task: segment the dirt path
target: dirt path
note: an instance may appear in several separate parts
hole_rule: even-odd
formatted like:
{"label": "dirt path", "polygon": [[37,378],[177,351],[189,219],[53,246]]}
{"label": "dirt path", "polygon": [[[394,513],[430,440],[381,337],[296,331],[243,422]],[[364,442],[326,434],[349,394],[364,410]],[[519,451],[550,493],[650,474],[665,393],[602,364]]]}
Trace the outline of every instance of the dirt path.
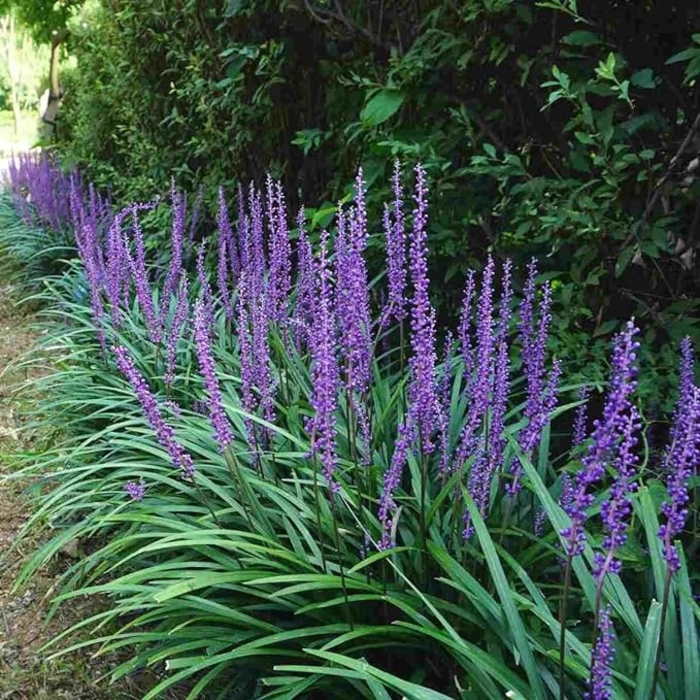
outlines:
{"label": "dirt path", "polygon": [[0,281],[0,700],[49,700],[68,698],[75,700],[121,700],[144,697],[132,683],[109,687],[104,683],[96,684],[99,677],[109,672],[112,660],[93,660],[89,651],[60,658],[52,662],[46,661],[39,649],[54,635],[95,611],[96,601],[77,601],[60,609],[50,624],[45,625],[56,578],[70,563],[70,552],[61,555],[34,578],[24,590],[12,592],[16,576],[27,556],[39,542],[29,539],[8,555],[9,549],[30,514],[29,504],[18,482],[3,480],[12,468],[14,454],[30,446],[31,435],[22,428],[21,407],[15,392],[27,378],[26,370],[12,366],[13,361],[27,353],[36,341],[36,333],[31,327],[32,318],[16,307],[12,287]]}
{"label": "dirt path", "polygon": [[[28,353],[37,338],[30,327],[31,319],[16,306],[11,286],[5,284],[0,287],[0,557],[0,673],[0,699],[81,698],[101,697],[93,693],[89,675],[76,683],[75,659],[70,665],[60,660],[50,664],[42,659],[38,649],[53,635],[70,621],[59,615],[46,629],[44,623],[52,590],[53,578],[51,571],[43,571],[22,591],[12,592],[15,579],[33,543],[29,540],[8,556],[10,548],[29,515],[29,506],[22,493],[22,485],[13,481],[1,481],[9,472],[16,452],[30,446],[26,443],[30,438],[22,428],[17,390],[28,377],[25,370],[13,367],[12,362]],[[88,668],[79,671],[82,676]]]}

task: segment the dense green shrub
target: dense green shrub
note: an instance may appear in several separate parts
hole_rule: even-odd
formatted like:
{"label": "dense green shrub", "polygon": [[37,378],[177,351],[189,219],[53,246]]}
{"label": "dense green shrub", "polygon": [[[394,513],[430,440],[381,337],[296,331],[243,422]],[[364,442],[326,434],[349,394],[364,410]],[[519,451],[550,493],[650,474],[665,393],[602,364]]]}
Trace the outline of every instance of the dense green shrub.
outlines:
{"label": "dense green shrub", "polygon": [[465,269],[481,265],[487,250],[523,263],[536,253],[554,282],[559,319],[555,337],[560,355],[575,355],[583,337],[606,336],[632,311],[652,325],[662,347],[688,333],[698,337],[697,273],[697,182],[683,173],[697,151],[697,135],[674,160],[700,108],[693,86],[698,70],[693,31],[699,31],[700,12],[653,0],[643,3],[595,1],[577,5],[571,1],[475,0],[463,3],[428,2],[417,5],[395,1],[362,3],[280,2],[135,2],[89,3],[72,27],[71,47],[79,66],[65,104],[64,157],[118,197],[139,198],[167,189],[171,176],[186,190],[204,185],[206,201],[213,202],[216,186],[251,180],[261,182],[267,172],[283,178],[291,204],[304,200],[317,208],[316,225],[329,221],[335,200],[347,194],[355,169],[362,163],[369,184],[379,184],[368,203],[373,212],[386,195],[387,166],[393,155],[425,164],[439,209],[431,224],[431,265],[435,278],[443,280],[438,311],[446,320],[455,313]]}

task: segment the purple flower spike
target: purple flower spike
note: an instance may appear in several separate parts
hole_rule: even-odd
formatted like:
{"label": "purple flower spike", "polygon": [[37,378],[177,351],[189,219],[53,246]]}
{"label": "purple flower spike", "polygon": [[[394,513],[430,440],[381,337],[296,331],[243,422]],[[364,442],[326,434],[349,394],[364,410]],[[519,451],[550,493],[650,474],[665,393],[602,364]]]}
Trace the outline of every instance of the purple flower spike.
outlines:
{"label": "purple flower spike", "polygon": [[[595,499],[590,492],[591,487],[604,477],[607,466],[611,465],[620,453],[624,457],[627,442],[632,439],[633,427],[636,423],[636,412],[630,399],[636,388],[636,353],[639,343],[633,340],[638,330],[631,319],[627,325],[625,330],[616,337],[612,361],[612,375],[603,413],[603,419],[595,421],[591,443],[586,454],[583,458],[583,468],[577,473],[573,496],[570,504],[566,511],[571,519],[571,525],[560,533],[565,540],[565,548],[568,556],[576,556],[583,552],[586,540],[584,526],[587,516],[586,512]],[[619,447],[620,435],[626,435],[623,446]]]}
{"label": "purple flower spike", "polygon": [[406,306],[405,291],[407,275],[406,264],[406,236],[401,183],[401,172],[399,160],[395,162],[393,181],[393,191],[394,199],[392,208],[386,205],[384,209],[383,224],[386,246],[388,282],[388,295],[386,311],[387,320],[394,319],[399,322],[406,317]]}
{"label": "purple flower spike", "polygon": [[432,435],[436,422],[436,410],[437,406],[436,387],[435,311],[429,299],[429,286],[427,256],[427,190],[424,167],[418,165],[415,169],[416,176],[415,207],[413,218],[413,226],[410,238],[409,258],[411,275],[414,290],[411,305],[411,342],[412,354],[410,359],[411,381],[409,388],[409,400],[411,416],[424,453],[429,455],[434,449]]}
{"label": "purple flower spike", "polygon": [[231,302],[231,294],[228,276],[233,275],[233,284],[235,285],[238,279],[239,269],[238,255],[229,216],[228,209],[223,190],[220,186],[218,194],[218,213],[217,217],[218,231],[218,254],[217,275],[218,289],[226,316],[230,320],[233,316],[233,308]]}
{"label": "purple flower spike", "polygon": [[246,302],[247,290],[247,284],[246,273],[243,271],[238,289],[237,309],[238,313],[237,324],[239,347],[239,355],[241,379],[241,387],[242,403],[245,410],[250,413],[254,413],[257,405],[253,392],[255,381],[255,363],[252,348],[252,335],[250,329],[250,321]]}
{"label": "purple flower spike", "polygon": [[155,344],[160,343],[162,336],[162,328],[153,303],[153,299],[147,271],[145,249],[143,235],[138,217],[138,210],[145,207],[132,204],[133,223],[132,228],[135,251],[133,255],[127,246],[126,255],[135,285],[138,301],[145,319],[151,341]]}
{"label": "purple flower spike", "polygon": [[181,276],[180,285],[178,291],[178,295],[174,315],[168,331],[166,351],[166,367],[164,375],[164,381],[167,386],[171,386],[175,378],[175,374],[177,350],[177,346],[189,314],[189,300],[188,296],[189,292],[187,273],[183,270]]}
{"label": "purple flower spike", "polygon": [[577,409],[572,430],[572,446],[575,448],[583,445],[586,439],[586,428],[587,418],[588,400],[590,391],[588,387],[582,387],[579,393],[579,398],[582,402]]}
{"label": "purple flower spike", "polygon": [[494,384],[488,440],[489,439],[488,454],[479,489],[471,494],[479,508],[481,514],[485,518],[488,510],[491,483],[496,472],[502,467],[507,441],[504,436],[506,415],[510,381],[510,371],[508,337],[511,315],[510,304],[512,297],[511,279],[512,265],[508,259],[504,264],[499,319],[496,340],[496,356],[494,372]]}
{"label": "purple flower spike", "polygon": [[158,441],[168,452],[174,465],[182,470],[183,477],[192,479],[195,471],[192,457],[175,439],[173,428],[165,422],[158,407],[157,399],[150,390],[144,378],[136,368],[133,361],[125,347],[119,346],[112,348],[115,354],[117,367],[131,385],[142,407],[145,417],[155,432]]}
{"label": "purple flower spike", "polygon": [[142,476],[138,482],[132,481],[127,482],[124,486],[124,490],[132,500],[138,501],[142,501],[145,495],[146,485]]}
{"label": "purple flower spike", "polygon": [[663,555],[668,564],[670,571],[675,572],[680,568],[680,557],[673,540],[682,532],[688,513],[688,505],[690,498],[688,490],[690,478],[696,473],[700,462],[700,389],[694,385],[693,368],[693,352],[690,338],[686,337],[682,342],[681,349],[682,356],[679,395],[671,431],[671,442],[666,452],[664,460],[667,488],[669,499],[662,504],[661,510],[666,519],[665,523],[661,525],[658,534],[662,541]]}
{"label": "purple flower spike", "polygon": [[600,513],[605,533],[603,541],[603,552],[596,552],[592,573],[596,580],[598,588],[601,588],[605,577],[608,573],[619,574],[622,567],[621,562],[615,558],[615,550],[624,545],[627,539],[626,533],[632,511],[630,494],[634,492],[637,486],[633,479],[638,458],[634,451],[638,440],[635,433],[642,427],[637,409],[633,404],[624,418],[624,426],[621,432],[622,437],[615,465],[617,473],[608,499],[602,501]]}
{"label": "purple flower spike", "polygon": [[[546,382],[547,371],[545,361],[548,331],[551,320],[551,288],[547,283],[544,287],[539,312],[539,319],[535,321],[535,296],[536,292],[535,279],[537,271],[534,259],[528,267],[529,273],[525,289],[525,294],[521,307],[521,318],[520,329],[522,340],[522,355],[527,387],[527,396],[524,414],[528,422],[518,437],[521,450],[527,456],[531,458],[540,441],[544,429],[556,404],[556,395],[560,373],[559,363],[555,362]],[[505,487],[509,496],[515,496],[521,488],[522,463],[516,459],[511,466],[513,481]]]}
{"label": "purple flower spike", "polygon": [[610,607],[601,610],[598,626],[599,632],[593,647],[591,657],[591,670],[588,685],[588,690],[584,695],[585,700],[609,700],[612,696],[612,672],[611,668],[615,655],[613,644],[615,638],[613,626],[610,617]]}
{"label": "purple flower spike", "polygon": [[[477,311],[478,319],[476,345],[475,349],[469,349],[467,359],[470,366],[476,366],[474,376],[466,375],[466,386],[469,398],[469,406],[467,419],[461,433],[455,459],[455,467],[460,468],[470,456],[474,457],[470,479],[474,481],[470,489],[473,497],[481,487],[482,478],[479,465],[484,465],[479,452],[484,449],[483,440],[479,448],[478,430],[489,407],[489,400],[492,384],[494,348],[493,295],[494,263],[493,258],[489,256],[484,270]],[[460,339],[464,359],[466,346],[471,343],[467,332],[469,311],[471,304],[470,298],[474,295],[473,276],[468,278],[460,328]]]}
{"label": "purple flower spike", "polygon": [[[471,400],[467,421],[461,437],[462,442],[458,451],[458,464],[462,464],[470,455],[474,457],[469,475],[469,491],[483,518],[487,516],[490,504],[491,487],[494,475],[503,463],[506,441],[504,436],[509,384],[509,352],[508,339],[511,314],[510,304],[512,299],[511,275],[513,266],[509,260],[504,263],[499,318],[494,332],[492,295],[494,267],[490,257],[484,272],[482,292],[479,304],[479,320],[476,358],[479,363],[477,373],[472,383]],[[463,537],[470,537],[473,530],[469,513],[465,511]],[[487,435],[478,435],[478,428],[490,409]],[[495,352],[495,362],[487,355]]]}
{"label": "purple flower spike", "polygon": [[281,184],[273,182],[268,175],[267,184],[268,215],[270,236],[270,266],[267,295],[268,310],[267,315],[271,322],[275,322],[280,326],[287,321],[288,316],[287,311],[288,298],[291,287],[291,246],[289,238],[285,200]]}
{"label": "purple flower spike", "polygon": [[[264,295],[250,301],[251,311],[253,353],[255,374],[255,381],[260,397],[260,404],[265,418],[269,423],[273,423],[275,419],[275,409],[274,405],[275,387],[270,369],[271,363],[269,336],[270,322],[267,315],[268,311]],[[267,433],[270,438],[271,433]]]}
{"label": "purple flower spike", "polygon": [[206,272],[204,263],[205,253],[205,245],[203,241],[198,249],[196,265],[198,279],[200,283],[201,295],[203,300],[205,316],[207,322],[210,328],[214,325],[214,318],[215,310],[213,292]]}
{"label": "purple flower spike", "polygon": [[251,247],[251,235],[250,231],[251,227],[250,217],[246,209],[246,195],[243,186],[239,184],[237,190],[237,220],[235,241],[239,252],[239,274],[243,274],[249,268],[252,256]]}
{"label": "purple flower spike", "polygon": [[170,308],[171,298],[176,291],[182,270],[183,244],[185,232],[186,204],[186,196],[182,193],[178,193],[173,179],[171,186],[172,213],[173,217],[171,233],[171,251],[170,262],[163,287],[160,310],[161,319],[165,319]]}
{"label": "purple flower spike", "polygon": [[113,218],[108,229],[106,246],[107,250],[107,257],[105,265],[105,291],[109,300],[112,322],[115,328],[120,325],[120,307],[129,286],[129,274],[124,235],[122,227],[124,221],[130,213],[130,208],[125,208],[116,214]]}
{"label": "purple flower spike", "polygon": [[391,462],[384,476],[383,490],[380,498],[378,516],[381,526],[381,537],[377,545],[378,549],[383,550],[392,548],[395,543],[393,538],[394,520],[394,513],[398,507],[394,499],[401,481],[409,450],[415,438],[414,432],[410,424],[404,423],[399,425],[398,433]]}
{"label": "purple flower spike", "polygon": [[312,439],[312,454],[318,455],[331,493],[338,491],[339,485],[335,479],[334,474],[337,464],[336,414],[340,384],[340,375],[336,352],[337,332],[330,271],[328,260],[328,234],[325,230],[321,235],[320,250],[317,266],[317,305],[310,347],[312,359],[312,390],[311,403],[314,414],[309,426]]}
{"label": "purple flower spike", "polygon": [[264,281],[267,265],[264,242],[264,217],[262,199],[260,193],[256,191],[251,183],[249,195],[250,225],[248,229],[248,250],[245,270],[248,278],[249,298],[254,299],[262,298],[264,291]]}
{"label": "purple flower spike", "polygon": [[559,504],[566,513],[572,505],[574,496],[574,481],[568,471],[563,473],[561,483],[561,489],[559,499]]}
{"label": "purple flower spike", "polygon": [[[364,394],[369,386],[372,350],[369,287],[366,265],[363,256],[366,238],[366,224],[365,215],[357,205],[346,217],[339,206],[338,223],[338,232],[335,243],[336,247],[336,297],[337,313],[341,334],[341,342],[345,371],[345,386],[352,392]],[[356,199],[361,201],[361,181],[359,181]]]}
{"label": "purple flower spike", "polygon": [[303,207],[297,216],[297,224],[299,231],[297,246],[297,289],[296,303],[292,325],[296,347],[299,352],[308,345],[309,333],[312,323],[313,312],[316,302],[313,253],[305,228],[305,217]]}
{"label": "purple flower spike", "polygon": [[464,364],[464,377],[470,377],[474,368],[474,362],[471,333],[470,331],[472,307],[474,299],[475,289],[475,274],[473,270],[468,270],[467,277],[463,296],[458,333],[461,349],[461,353]]}
{"label": "purple flower spike", "polygon": [[196,351],[200,368],[208,394],[208,401],[207,406],[210,419],[220,450],[224,452],[233,439],[228,419],[224,410],[218,378],[216,374],[209,333],[209,323],[204,305],[201,300],[196,300],[194,310],[194,332]]}

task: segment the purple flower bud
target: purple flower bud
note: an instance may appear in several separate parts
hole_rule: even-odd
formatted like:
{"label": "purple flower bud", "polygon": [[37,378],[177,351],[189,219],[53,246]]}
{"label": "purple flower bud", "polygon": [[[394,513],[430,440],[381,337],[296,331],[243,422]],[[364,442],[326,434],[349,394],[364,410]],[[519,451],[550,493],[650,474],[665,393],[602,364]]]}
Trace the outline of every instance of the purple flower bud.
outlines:
{"label": "purple flower bud", "polygon": [[124,490],[132,500],[141,501],[145,497],[146,485],[142,476],[138,482],[132,481],[127,482],[124,486]]}

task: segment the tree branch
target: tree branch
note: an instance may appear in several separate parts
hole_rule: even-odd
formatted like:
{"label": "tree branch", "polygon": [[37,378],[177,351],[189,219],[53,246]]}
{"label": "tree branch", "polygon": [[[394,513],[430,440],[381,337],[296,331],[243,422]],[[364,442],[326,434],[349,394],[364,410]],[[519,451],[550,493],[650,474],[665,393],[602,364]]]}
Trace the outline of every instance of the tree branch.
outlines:
{"label": "tree branch", "polygon": [[622,249],[626,248],[634,239],[641,243],[639,235],[641,229],[647,221],[657,203],[665,185],[678,162],[692,142],[694,137],[700,130],[700,112],[696,117],[691,127],[676,153],[671,160],[666,171],[662,177],[657,183],[653,190],[645,208],[641,216],[634,226],[622,245]]}

